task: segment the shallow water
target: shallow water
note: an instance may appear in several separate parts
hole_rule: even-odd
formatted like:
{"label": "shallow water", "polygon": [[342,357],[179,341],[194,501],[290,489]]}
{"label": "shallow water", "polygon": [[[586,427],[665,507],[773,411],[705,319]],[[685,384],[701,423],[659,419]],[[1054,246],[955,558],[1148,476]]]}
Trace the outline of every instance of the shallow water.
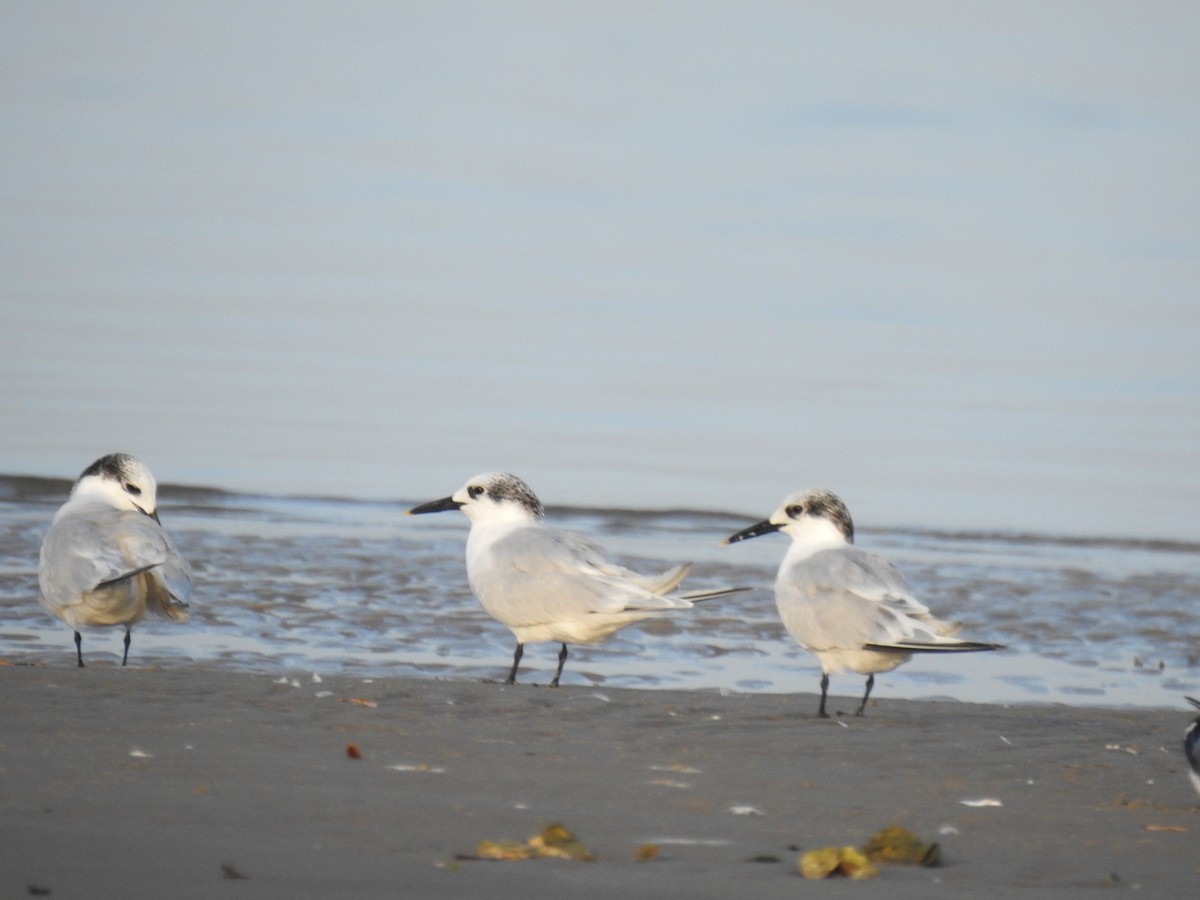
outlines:
{"label": "shallow water", "polygon": [[[501,679],[510,665],[513,636],[478,607],[467,587],[463,559],[467,520],[458,513],[410,518],[403,513],[414,501],[366,502],[354,500],[262,496],[166,487],[160,497],[161,518],[196,571],[190,623],[147,620],[134,628],[131,665],[197,663],[304,678],[325,673],[464,679]],[[922,658],[877,678],[876,696],[1006,703],[1034,702],[1179,707],[1182,695],[1200,692],[1200,645],[1193,604],[1200,593],[1200,545],[1056,539],[1028,535],[864,530],[857,543],[892,558],[936,613],[964,622],[963,635],[1005,643],[1004,652]],[[549,509],[548,523],[594,537],[624,564],[651,572],[690,558],[696,563],[686,588],[748,584],[753,590],[625,629],[597,647],[572,646],[563,683],[787,693],[816,691],[819,673],[815,660],[792,642],[777,619],[770,587],[785,546],[782,536],[720,547],[719,539],[750,523],[744,518],[716,512]],[[68,629],[38,606],[36,567],[41,536],[70,487],[65,481],[0,476],[0,660],[70,667],[74,652]],[[84,634],[84,655],[97,665],[119,660],[120,629],[96,629]],[[543,685],[554,671],[556,645],[528,645],[520,680]],[[863,679],[849,674],[833,677],[831,691],[838,697],[859,695]]]}

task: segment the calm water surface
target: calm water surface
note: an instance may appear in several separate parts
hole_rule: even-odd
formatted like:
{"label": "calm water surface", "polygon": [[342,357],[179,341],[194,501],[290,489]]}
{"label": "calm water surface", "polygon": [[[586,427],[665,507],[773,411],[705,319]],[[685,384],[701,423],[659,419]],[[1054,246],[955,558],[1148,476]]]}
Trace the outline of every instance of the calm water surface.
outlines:
{"label": "calm water surface", "polygon": [[[467,587],[463,558],[467,519],[457,514],[411,518],[403,513],[420,498],[382,502],[249,495],[166,487],[159,503],[163,521],[196,571],[196,589],[188,625],[148,619],[134,629],[132,665],[201,664],[294,677],[325,673],[497,680],[506,673],[514,643],[510,633],[480,610]],[[877,680],[877,696],[1013,703],[1028,702],[1179,707],[1182,695],[1200,693],[1200,654],[1194,600],[1200,593],[1200,545],[1059,539],[1020,535],[865,529],[857,543],[894,559],[935,612],[964,622],[964,634],[1007,644],[1005,652],[915,660]],[[791,641],[777,618],[770,586],[786,545],[782,536],[722,548],[718,540],[749,523],[742,517],[712,512],[550,508],[549,523],[598,538],[623,563],[651,572],[691,558],[696,564],[686,586],[750,585],[754,590],[626,629],[598,647],[572,647],[563,683],[784,693],[816,691],[819,672],[814,660]],[[0,477],[0,660],[68,667],[74,663],[70,632],[37,604],[36,561],[42,535],[70,484],[54,480]],[[115,664],[120,650],[120,629],[95,629],[85,634],[85,652],[95,665]],[[545,684],[554,669],[556,645],[528,645],[522,668],[524,683]],[[832,680],[835,695],[857,695],[862,678],[845,674]]]}
{"label": "calm water surface", "polygon": [[[1200,5],[1080,2],[762,3],[232,3],[106,3],[4,3],[0,33],[0,472],[65,478],[108,451],[141,457],[162,480],[250,493],[360,498],[444,496],[477,471],[515,470],[550,503],[586,507],[722,509],[764,515],[793,489],[835,488],[862,524],[1200,541],[1200,303],[1199,55]],[[387,518],[386,560],[392,573],[410,572],[404,527]],[[658,561],[660,531],[630,524],[630,545]],[[923,539],[867,535],[919,557]],[[956,557],[939,538],[930,562]],[[448,569],[438,600],[462,580]]]}

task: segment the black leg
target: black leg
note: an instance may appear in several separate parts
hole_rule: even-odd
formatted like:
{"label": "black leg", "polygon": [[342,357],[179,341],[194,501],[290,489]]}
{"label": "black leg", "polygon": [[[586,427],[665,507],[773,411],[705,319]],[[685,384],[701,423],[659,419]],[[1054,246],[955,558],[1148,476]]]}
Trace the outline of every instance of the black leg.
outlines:
{"label": "black leg", "polygon": [[131,642],[130,629],[127,625],[123,641],[124,645],[124,652],[122,662],[122,667],[126,666],[130,643]]}
{"label": "black leg", "polygon": [[827,673],[823,672],[820,684],[821,688],[821,695],[818,716],[822,718],[829,718],[828,713],[826,711],[826,702],[829,683],[829,677]]}
{"label": "black leg", "polygon": [[77,651],[77,659],[78,667],[85,667],[83,661],[81,648],[82,640],[80,632],[76,631],[74,633],[74,640]]}
{"label": "black leg", "polygon": [[558,666],[555,677],[550,684],[550,687],[558,687],[563,668],[568,655],[567,645],[563,642],[558,656]]}
{"label": "black leg", "polygon": [[512,668],[505,682],[507,684],[516,684],[516,676],[519,664],[523,654],[523,643],[518,642],[515,649]]}
{"label": "black leg", "polygon": [[871,673],[868,677],[866,684],[866,689],[861,703],[855,715],[860,717],[864,715],[865,708],[872,689],[874,684],[874,677]]}

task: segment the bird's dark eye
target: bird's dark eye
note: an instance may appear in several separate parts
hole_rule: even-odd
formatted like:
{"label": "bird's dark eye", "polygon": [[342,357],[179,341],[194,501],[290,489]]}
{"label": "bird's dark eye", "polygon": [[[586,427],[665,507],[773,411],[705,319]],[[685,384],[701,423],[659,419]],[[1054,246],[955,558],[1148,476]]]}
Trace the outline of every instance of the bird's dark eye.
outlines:
{"label": "bird's dark eye", "polygon": [[140,496],[142,492],[139,487],[131,483],[127,483],[124,487],[127,492],[132,495],[136,496]]}
{"label": "bird's dark eye", "polygon": [[484,487],[476,485],[468,486],[468,494],[471,498],[475,498],[485,493],[486,492]]}
{"label": "bird's dark eye", "polygon": [[804,509],[802,505],[790,505],[785,511],[790,518],[797,518],[804,513]]}

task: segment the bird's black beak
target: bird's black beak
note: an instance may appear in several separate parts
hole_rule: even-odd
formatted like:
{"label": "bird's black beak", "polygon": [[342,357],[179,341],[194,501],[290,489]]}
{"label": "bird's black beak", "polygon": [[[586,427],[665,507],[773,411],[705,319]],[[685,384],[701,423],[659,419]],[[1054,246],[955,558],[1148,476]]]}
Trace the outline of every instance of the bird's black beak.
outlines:
{"label": "bird's black beak", "polygon": [[732,535],[726,538],[722,543],[726,545],[778,531],[783,527],[768,520],[764,520]]}
{"label": "bird's black beak", "polygon": [[430,513],[460,509],[464,504],[455,500],[451,497],[444,498],[419,505],[409,510],[407,514],[410,515]]}
{"label": "bird's black beak", "polygon": [[139,506],[138,509],[146,515],[154,520],[157,524],[161,525],[161,523],[157,510],[150,512],[146,511]]}

